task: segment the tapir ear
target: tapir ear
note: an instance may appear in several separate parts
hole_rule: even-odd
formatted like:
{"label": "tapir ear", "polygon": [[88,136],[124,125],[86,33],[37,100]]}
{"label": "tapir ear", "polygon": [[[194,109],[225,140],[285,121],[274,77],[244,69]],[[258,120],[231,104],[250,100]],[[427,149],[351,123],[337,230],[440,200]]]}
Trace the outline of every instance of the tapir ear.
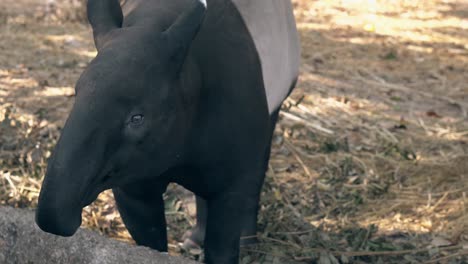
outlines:
{"label": "tapir ear", "polygon": [[171,58],[171,62],[175,63],[180,67],[185,60],[186,55],[189,49],[193,39],[194,39],[204,19],[205,13],[207,7],[206,0],[193,0],[193,4],[183,13],[179,16],[176,20],[164,33],[166,35],[170,45],[174,48],[173,50],[174,54]]}
{"label": "tapir ear", "polygon": [[87,13],[88,19],[92,27],[96,47],[98,50],[103,46],[107,39],[108,33],[117,28],[121,28],[123,21],[123,16],[122,11],[119,0],[88,0],[87,7]]}

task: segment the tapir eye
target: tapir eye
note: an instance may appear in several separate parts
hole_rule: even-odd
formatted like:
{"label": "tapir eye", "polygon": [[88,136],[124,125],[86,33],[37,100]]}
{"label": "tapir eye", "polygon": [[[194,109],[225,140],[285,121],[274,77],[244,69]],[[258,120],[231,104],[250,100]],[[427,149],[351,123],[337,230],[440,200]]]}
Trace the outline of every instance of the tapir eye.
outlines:
{"label": "tapir eye", "polygon": [[132,116],[130,121],[132,125],[140,125],[142,124],[144,120],[144,116],[141,114],[137,114]]}

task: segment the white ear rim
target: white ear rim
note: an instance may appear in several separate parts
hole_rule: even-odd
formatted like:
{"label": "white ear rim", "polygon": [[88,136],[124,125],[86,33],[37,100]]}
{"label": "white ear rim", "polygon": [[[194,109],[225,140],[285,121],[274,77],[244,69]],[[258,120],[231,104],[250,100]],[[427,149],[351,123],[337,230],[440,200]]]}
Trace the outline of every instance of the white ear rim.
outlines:
{"label": "white ear rim", "polygon": [[205,7],[206,8],[207,8],[207,4],[206,0],[199,0]]}

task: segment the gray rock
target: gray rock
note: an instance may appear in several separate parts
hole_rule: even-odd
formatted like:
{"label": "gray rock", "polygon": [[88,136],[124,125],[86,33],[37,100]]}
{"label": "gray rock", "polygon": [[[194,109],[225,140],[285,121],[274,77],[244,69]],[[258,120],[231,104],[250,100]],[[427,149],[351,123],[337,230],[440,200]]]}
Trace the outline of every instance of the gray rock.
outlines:
{"label": "gray rock", "polygon": [[131,245],[104,237],[92,231],[80,229],[74,236],[67,238],[57,236],[45,233],[38,228],[34,221],[34,210],[18,209],[7,207],[0,207],[0,263],[11,264],[95,264],[148,264],[152,263],[165,264],[195,264],[196,262],[179,257],[175,257],[163,254],[145,247]]}

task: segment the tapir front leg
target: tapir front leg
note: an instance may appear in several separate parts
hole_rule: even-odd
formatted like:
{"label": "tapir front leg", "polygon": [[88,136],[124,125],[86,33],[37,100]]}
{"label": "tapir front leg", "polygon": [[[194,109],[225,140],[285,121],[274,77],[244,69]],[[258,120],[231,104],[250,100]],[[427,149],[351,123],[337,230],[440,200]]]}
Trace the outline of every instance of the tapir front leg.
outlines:
{"label": "tapir front leg", "polygon": [[245,220],[251,214],[256,213],[257,205],[258,201],[257,197],[261,187],[260,182],[257,176],[262,172],[262,167],[260,162],[258,165],[252,164],[250,168],[236,169],[235,171],[231,169],[220,172],[231,176],[225,177],[233,180],[228,188],[217,194],[207,198],[207,215],[206,232],[204,246],[206,263],[211,264],[238,264],[240,238]]}
{"label": "tapir front leg", "polygon": [[[244,215],[244,219],[242,220],[240,245],[243,246],[257,243],[257,218],[258,214],[261,189],[264,181],[266,171],[268,170],[268,166],[271,149],[271,142],[280,110],[279,108],[271,114],[270,119],[269,131],[268,146],[266,147],[263,159],[263,170],[256,175],[252,175],[252,179],[248,186],[250,186],[252,190],[249,200],[251,204],[248,208],[247,212]],[[186,249],[202,247],[204,242],[206,229],[207,215],[208,213],[206,200],[196,195],[196,205],[197,219],[196,226],[186,232],[183,237],[184,241],[183,247]]]}
{"label": "tapir front leg", "polygon": [[[196,217],[197,221],[195,226],[184,234],[183,239],[184,240],[183,247],[187,250],[194,248],[198,248],[204,245],[207,221],[208,207],[206,200],[196,195]],[[257,242],[256,234],[257,228],[257,218],[259,198],[260,191],[257,195],[253,195],[252,202],[252,206],[248,207],[252,209],[247,211],[244,215],[244,220],[242,220],[241,232],[241,236],[240,244],[241,246],[253,244]]]}
{"label": "tapir front leg", "polygon": [[[263,168],[262,172],[257,175],[256,181],[252,181],[251,187],[253,189],[250,201],[251,201],[251,205],[249,206],[249,210],[246,214],[243,223],[242,232],[241,245],[249,245],[254,244],[258,242],[257,235],[257,223],[258,213],[260,206],[260,197],[261,191],[268,167],[270,157],[272,140],[276,124],[279,114],[280,109],[277,109],[271,114],[270,119],[268,145],[265,150],[263,161]],[[252,184],[256,184],[257,186],[252,186]]]}
{"label": "tapir front leg", "polygon": [[239,256],[239,246],[241,231],[241,220],[244,214],[243,206],[244,202],[244,197],[242,193],[224,193],[217,197],[207,201],[208,207],[208,215],[205,242],[205,255],[206,263],[211,264],[237,264]]}
{"label": "tapir front leg", "polygon": [[152,183],[146,182],[112,189],[114,194],[118,209],[125,225],[132,237],[138,245],[148,246],[161,252],[167,252],[167,234],[164,210],[164,203],[162,195],[165,189]]}

